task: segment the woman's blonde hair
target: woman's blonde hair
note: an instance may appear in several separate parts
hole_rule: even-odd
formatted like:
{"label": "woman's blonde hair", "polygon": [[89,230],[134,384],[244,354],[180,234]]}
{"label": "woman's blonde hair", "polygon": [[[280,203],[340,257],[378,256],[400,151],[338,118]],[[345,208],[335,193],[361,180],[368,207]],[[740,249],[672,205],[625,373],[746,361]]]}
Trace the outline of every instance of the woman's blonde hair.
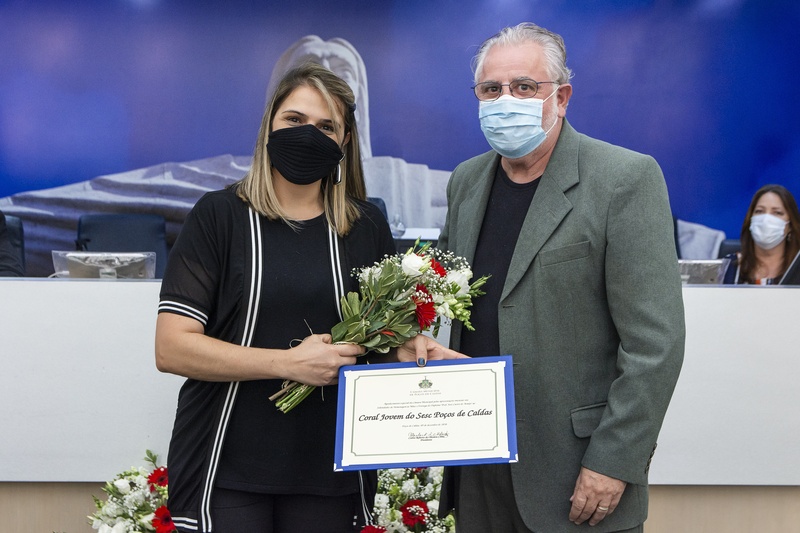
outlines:
{"label": "woman's blonde hair", "polygon": [[359,146],[359,139],[355,116],[355,100],[353,92],[346,82],[327,69],[317,64],[307,63],[287,72],[278,84],[266,107],[261,123],[250,170],[235,186],[237,195],[259,213],[272,220],[281,219],[292,225],[292,221],[279,205],[272,181],[272,167],[266,146],[276,112],[285,99],[298,87],[305,86],[317,90],[326,102],[332,114],[342,116],[344,125],[335,120],[336,134],[342,138],[349,133],[349,141],[342,149],[344,157],[337,167],[342,181],[336,185],[337,169],[322,180],[321,188],[325,213],[329,224],[341,236],[346,235],[360,215],[360,210],[355,200],[366,200],[366,190]]}

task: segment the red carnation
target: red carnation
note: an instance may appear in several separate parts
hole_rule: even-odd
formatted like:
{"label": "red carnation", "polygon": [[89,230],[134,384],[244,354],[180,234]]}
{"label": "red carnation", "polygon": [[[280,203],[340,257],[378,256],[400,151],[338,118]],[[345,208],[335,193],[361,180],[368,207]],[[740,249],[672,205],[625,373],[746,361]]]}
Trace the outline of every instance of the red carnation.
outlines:
{"label": "red carnation", "polygon": [[359,532],[362,533],[386,533],[387,529],[381,526],[367,525]]}
{"label": "red carnation", "polygon": [[446,277],[447,273],[443,266],[437,261],[435,259],[431,258],[431,269],[441,277]]}
{"label": "red carnation", "polygon": [[177,531],[170,514],[166,506],[160,506],[155,512],[152,524],[156,529],[156,533],[172,533]]}
{"label": "red carnation", "polygon": [[404,525],[412,527],[418,524],[424,525],[429,512],[428,506],[423,500],[413,499],[407,501],[401,508],[402,518]]}
{"label": "red carnation", "polygon": [[148,482],[152,485],[164,486],[168,486],[168,475],[167,468],[162,466],[155,469],[148,477]]}
{"label": "red carnation", "polygon": [[416,318],[421,330],[425,330],[432,324],[436,317],[436,312],[434,304],[426,287],[419,283],[416,287],[416,293],[424,293],[424,297],[413,296],[413,300],[416,306],[415,312]]}

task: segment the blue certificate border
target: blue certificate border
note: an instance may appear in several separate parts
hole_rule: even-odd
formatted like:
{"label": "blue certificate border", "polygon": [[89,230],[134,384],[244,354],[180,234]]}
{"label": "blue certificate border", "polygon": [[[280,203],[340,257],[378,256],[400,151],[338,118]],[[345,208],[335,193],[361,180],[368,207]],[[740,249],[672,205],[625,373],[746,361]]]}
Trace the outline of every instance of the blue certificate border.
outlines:
{"label": "blue certificate border", "polygon": [[[337,410],[334,471],[371,470],[380,469],[437,466],[451,466],[517,462],[518,458],[515,403],[512,356],[507,355],[460,359],[429,361],[425,367],[418,367],[414,362],[402,363],[385,363],[373,365],[353,365],[341,367],[339,371],[339,380]],[[437,461],[435,465],[428,461],[413,461],[390,463],[351,464],[346,466],[342,466],[343,461],[345,390],[345,372],[373,371],[377,369],[410,368],[419,368],[421,372],[428,367],[493,363],[505,361],[504,369],[506,420],[508,446],[510,454],[509,458],[495,457],[479,459],[461,459]]]}

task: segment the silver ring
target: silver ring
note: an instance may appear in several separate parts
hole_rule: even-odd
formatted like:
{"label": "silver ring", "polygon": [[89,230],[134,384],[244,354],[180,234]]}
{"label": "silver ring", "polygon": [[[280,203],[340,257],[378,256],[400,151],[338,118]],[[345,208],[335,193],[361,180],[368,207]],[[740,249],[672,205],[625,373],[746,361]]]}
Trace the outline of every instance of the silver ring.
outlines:
{"label": "silver ring", "polygon": [[606,512],[610,509],[607,507],[603,507],[598,505],[597,510],[604,512]]}

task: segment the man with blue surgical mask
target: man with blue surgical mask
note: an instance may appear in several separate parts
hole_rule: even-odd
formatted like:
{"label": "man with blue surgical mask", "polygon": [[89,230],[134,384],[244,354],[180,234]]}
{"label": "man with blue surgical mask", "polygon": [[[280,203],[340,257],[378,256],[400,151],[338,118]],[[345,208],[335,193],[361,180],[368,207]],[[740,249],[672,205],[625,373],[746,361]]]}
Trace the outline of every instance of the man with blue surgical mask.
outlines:
{"label": "man with blue surgical mask", "polygon": [[448,214],[438,245],[470,260],[475,277],[491,274],[484,296],[476,300],[472,313],[473,333],[453,323],[451,347],[471,357],[502,354],[513,355],[519,462],[447,468],[440,511],[455,509],[458,533],[560,531],[642,531],[647,514],[647,476],[656,440],[682,364],[684,345],[684,320],[680,277],[675,252],[672,217],[663,175],[654,159],[577,133],[565,119],[572,89],[563,38],[532,23],[506,28],[482,44],[475,59],[475,94],[481,127],[492,150],[458,165],[448,184]]}

